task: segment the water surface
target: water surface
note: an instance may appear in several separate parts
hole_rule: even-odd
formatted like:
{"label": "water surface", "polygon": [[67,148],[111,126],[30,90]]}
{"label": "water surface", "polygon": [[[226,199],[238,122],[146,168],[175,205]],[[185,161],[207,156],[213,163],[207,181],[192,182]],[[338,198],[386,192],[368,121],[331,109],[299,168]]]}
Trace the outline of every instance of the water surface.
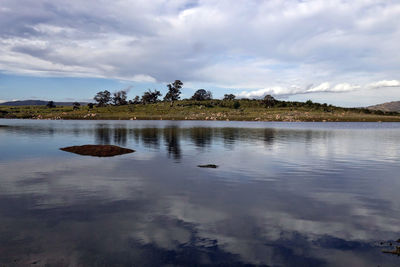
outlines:
{"label": "water surface", "polygon": [[[143,121],[58,121],[0,120],[0,226],[0,266],[47,266],[156,266],[171,265],[186,266],[203,265],[330,266],[399,266],[400,258],[381,252],[396,245],[394,241],[400,238],[400,123],[296,123]],[[85,144],[112,144],[134,149],[135,153],[109,158],[98,158],[59,151],[61,147]],[[219,169],[206,169],[196,167],[205,164],[217,164]],[[386,243],[381,246],[382,241],[392,241],[391,247]]]}

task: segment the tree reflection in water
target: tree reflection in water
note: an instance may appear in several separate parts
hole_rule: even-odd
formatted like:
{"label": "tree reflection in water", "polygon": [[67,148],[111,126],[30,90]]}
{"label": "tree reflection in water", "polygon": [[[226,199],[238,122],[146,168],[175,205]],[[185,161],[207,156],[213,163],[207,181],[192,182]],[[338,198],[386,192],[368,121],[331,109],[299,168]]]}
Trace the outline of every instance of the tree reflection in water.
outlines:
{"label": "tree reflection in water", "polygon": [[208,127],[194,127],[189,129],[189,135],[193,143],[199,148],[203,148],[211,145],[213,136],[213,129]]}
{"label": "tree reflection in water", "polygon": [[168,127],[164,128],[164,138],[169,156],[172,155],[174,159],[178,161],[181,159],[181,155],[180,140],[179,141],[180,136],[179,132],[179,128],[172,126],[173,127]]}
{"label": "tree reflection in water", "polygon": [[105,125],[97,125],[95,129],[95,143],[98,144],[110,144],[111,142],[111,129],[109,126]]}
{"label": "tree reflection in water", "polygon": [[127,136],[128,132],[127,128],[123,127],[117,127],[119,128],[114,128],[114,134],[113,132],[114,138],[114,143],[117,144],[121,146],[125,146],[127,142]]}
{"label": "tree reflection in water", "polygon": [[[273,129],[269,123],[249,124],[247,129],[240,123],[215,123],[216,128],[201,122],[28,122],[14,121],[15,125],[0,128],[0,262],[0,266],[27,266],[33,264],[55,266],[176,266],[205,265],[236,266],[246,265],[291,266],[399,266],[399,258],[381,250],[397,254],[397,244],[379,245],[379,241],[399,237],[399,187],[400,127],[389,130],[390,124],[374,124],[367,127],[380,127],[385,129],[362,129],[359,124],[342,125],[343,129],[329,128],[323,124],[286,124]],[[59,152],[57,148],[82,142],[123,145],[138,152],[108,159],[85,157]],[[219,169],[200,169],[198,164],[218,163]]]}
{"label": "tree reflection in water", "polygon": [[160,129],[158,128],[144,128],[142,129],[135,129],[137,133],[141,136],[141,139],[145,147],[156,149],[159,149],[160,143],[160,134],[161,136]]}

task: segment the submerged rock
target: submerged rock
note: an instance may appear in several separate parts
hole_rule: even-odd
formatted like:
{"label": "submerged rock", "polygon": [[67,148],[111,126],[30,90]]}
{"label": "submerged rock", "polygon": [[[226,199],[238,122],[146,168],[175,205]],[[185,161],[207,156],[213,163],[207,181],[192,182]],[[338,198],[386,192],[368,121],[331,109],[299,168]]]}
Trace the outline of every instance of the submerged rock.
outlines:
{"label": "submerged rock", "polygon": [[60,148],[60,150],[77,154],[82,155],[101,157],[110,157],[125,154],[132,153],[136,151],[134,150],[120,147],[113,145],[83,145],[81,146],[74,146],[62,148]]}
{"label": "submerged rock", "polygon": [[203,168],[218,168],[218,166],[214,164],[207,164],[205,165],[198,165],[198,167]]}

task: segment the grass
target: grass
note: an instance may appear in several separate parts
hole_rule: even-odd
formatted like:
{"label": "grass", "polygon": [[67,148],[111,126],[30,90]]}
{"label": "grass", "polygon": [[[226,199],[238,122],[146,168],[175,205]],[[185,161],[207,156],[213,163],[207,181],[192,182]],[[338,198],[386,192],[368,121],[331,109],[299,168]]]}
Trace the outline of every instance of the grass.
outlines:
{"label": "grass", "polygon": [[[203,101],[183,100],[175,102],[172,108],[168,102],[160,102],[153,104],[141,104],[117,106],[95,107],[91,110],[87,106],[81,107],[78,111],[69,106],[61,106],[54,108],[48,108],[44,106],[0,106],[0,118],[35,119],[52,119],[107,120],[111,119],[116,120],[217,120],[254,121],[337,121],[400,122],[400,113],[392,112],[373,111],[365,109],[353,108],[344,108],[323,104],[313,103],[291,102],[279,101],[272,107],[268,108],[259,100],[245,100],[231,101],[213,100]],[[240,107],[235,108],[235,102],[239,103]]]}

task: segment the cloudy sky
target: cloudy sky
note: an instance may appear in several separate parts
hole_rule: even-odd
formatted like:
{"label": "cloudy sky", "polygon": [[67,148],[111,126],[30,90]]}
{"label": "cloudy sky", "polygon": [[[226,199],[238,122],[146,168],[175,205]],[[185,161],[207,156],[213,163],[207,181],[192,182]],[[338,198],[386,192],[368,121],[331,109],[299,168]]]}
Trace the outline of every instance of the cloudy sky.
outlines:
{"label": "cloudy sky", "polygon": [[269,93],[279,99],[300,100],[311,100],[346,106],[361,106],[400,99],[400,0],[245,0],[117,0],[113,1],[99,0],[88,1],[74,0],[0,0],[0,101],[17,99],[88,100],[99,90],[113,91],[129,88],[130,99],[151,87],[165,92],[166,84],[176,79],[184,81],[183,97],[190,97],[197,88],[204,88],[212,91],[217,99],[227,93],[233,93],[240,97],[257,98]]}

